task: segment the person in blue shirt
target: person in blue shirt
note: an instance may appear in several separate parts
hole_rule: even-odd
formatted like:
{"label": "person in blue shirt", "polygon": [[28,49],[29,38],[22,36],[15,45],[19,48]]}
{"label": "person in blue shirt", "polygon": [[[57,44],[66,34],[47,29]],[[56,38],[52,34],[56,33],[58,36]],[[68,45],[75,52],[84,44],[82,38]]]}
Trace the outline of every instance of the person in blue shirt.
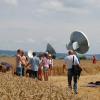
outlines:
{"label": "person in blue shirt", "polygon": [[34,79],[38,79],[38,71],[40,63],[39,57],[37,57],[35,52],[33,52],[33,58],[30,59],[31,69],[31,73],[34,78]]}

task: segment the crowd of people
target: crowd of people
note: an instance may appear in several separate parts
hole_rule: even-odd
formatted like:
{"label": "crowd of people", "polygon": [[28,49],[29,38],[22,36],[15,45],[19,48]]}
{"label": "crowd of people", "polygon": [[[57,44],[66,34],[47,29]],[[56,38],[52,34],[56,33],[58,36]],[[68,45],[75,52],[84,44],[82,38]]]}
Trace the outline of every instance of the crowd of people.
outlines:
{"label": "crowd of people", "polygon": [[33,57],[31,58],[29,58],[26,56],[24,51],[20,49],[17,50],[16,59],[16,69],[14,73],[19,76],[28,76],[37,80],[43,80],[43,76],[44,76],[44,80],[47,81],[48,81],[48,76],[51,75],[51,71],[53,66],[53,62],[52,55],[47,53],[40,54],[39,57],[36,52],[34,52],[32,53]]}
{"label": "crowd of people", "polygon": [[[32,58],[27,58],[27,57],[24,52],[23,50],[19,49],[17,50],[16,61],[16,69],[15,74],[19,76],[28,76],[34,79],[39,80],[43,80],[43,75],[44,77],[44,81],[48,81],[48,76],[52,74],[53,61],[52,56],[51,54],[46,53],[40,54],[42,55],[37,55],[37,53],[35,52],[32,53]],[[80,76],[80,72],[83,70],[80,68],[82,70],[77,74],[76,75],[73,71],[73,66],[75,67],[77,65],[80,67],[80,62],[76,54],[71,50],[68,51],[68,56],[66,56],[64,60],[65,60],[65,64],[64,62],[63,68],[67,68],[68,70],[68,86],[71,91],[72,91],[72,78],[73,80],[73,84],[74,82],[73,86],[74,92],[76,95],[78,92],[78,81],[76,80],[80,79],[78,77]],[[67,67],[64,66],[68,65],[67,66]]]}

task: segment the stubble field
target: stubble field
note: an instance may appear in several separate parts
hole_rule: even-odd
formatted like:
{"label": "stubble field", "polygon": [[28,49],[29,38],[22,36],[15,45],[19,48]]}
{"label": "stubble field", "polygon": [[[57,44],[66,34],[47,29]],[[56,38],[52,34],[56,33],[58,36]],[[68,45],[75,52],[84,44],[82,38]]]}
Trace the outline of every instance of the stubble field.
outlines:
{"label": "stubble field", "polygon": [[[93,66],[92,61],[85,60],[81,61],[81,65],[83,69],[83,71],[78,84],[79,84],[79,91],[78,95],[72,94],[71,95],[68,89],[67,82],[66,70],[63,70],[62,64],[63,66],[63,61],[61,60],[55,60],[54,62],[54,66],[52,74],[53,75],[49,77],[49,81],[37,81],[31,78],[25,77],[18,77],[12,74],[13,72],[12,70],[6,73],[4,73],[0,72],[0,100],[100,100],[100,86],[98,87],[89,87],[87,86],[89,82],[93,82],[100,81],[100,61],[96,62],[98,63],[94,65]],[[7,57],[2,57],[1,56],[0,61],[5,61],[12,64],[14,68],[15,64],[15,58]]]}

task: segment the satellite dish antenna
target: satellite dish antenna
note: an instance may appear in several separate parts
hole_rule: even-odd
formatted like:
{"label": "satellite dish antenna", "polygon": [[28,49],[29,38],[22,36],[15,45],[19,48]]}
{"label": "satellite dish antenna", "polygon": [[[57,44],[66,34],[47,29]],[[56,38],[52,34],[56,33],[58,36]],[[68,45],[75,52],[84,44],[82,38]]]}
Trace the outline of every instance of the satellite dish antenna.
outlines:
{"label": "satellite dish antenna", "polygon": [[47,45],[46,52],[47,52],[52,55],[55,60],[56,57],[56,52],[52,45],[49,43]]}
{"label": "satellite dish antenna", "polygon": [[70,41],[68,45],[66,45],[68,50],[73,50],[77,52],[78,53],[82,54],[86,53],[89,49],[89,42],[87,37],[83,32],[75,31],[73,32],[72,32],[70,37]]}
{"label": "satellite dish antenna", "polygon": [[28,56],[29,58],[33,58],[33,50],[29,50],[28,52]]}

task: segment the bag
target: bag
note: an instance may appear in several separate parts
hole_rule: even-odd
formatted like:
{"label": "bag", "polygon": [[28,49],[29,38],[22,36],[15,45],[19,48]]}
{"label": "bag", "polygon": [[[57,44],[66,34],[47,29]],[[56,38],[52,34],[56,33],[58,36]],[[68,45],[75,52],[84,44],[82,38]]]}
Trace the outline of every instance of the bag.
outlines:
{"label": "bag", "polygon": [[76,75],[80,76],[82,69],[79,65],[72,65],[72,71],[74,75]]}
{"label": "bag", "polygon": [[76,65],[74,65],[74,55],[73,58],[73,62],[72,69],[73,75],[77,75],[80,76],[82,69],[78,64]]}

